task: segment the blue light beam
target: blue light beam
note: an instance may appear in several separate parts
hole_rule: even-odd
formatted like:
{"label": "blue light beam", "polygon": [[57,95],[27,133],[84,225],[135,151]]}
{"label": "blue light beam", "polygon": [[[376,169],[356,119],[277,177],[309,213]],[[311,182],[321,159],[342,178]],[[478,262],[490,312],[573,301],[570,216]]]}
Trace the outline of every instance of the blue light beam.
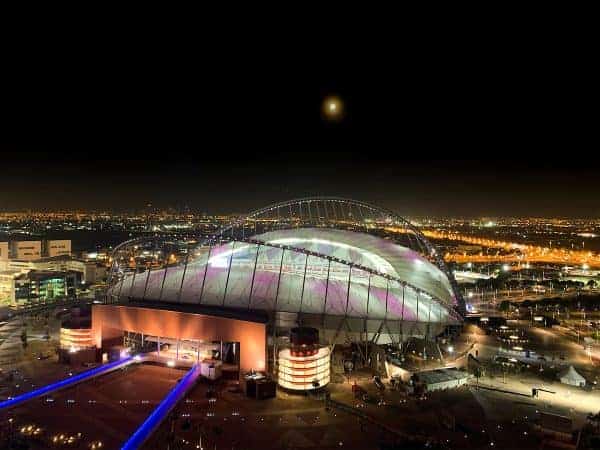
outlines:
{"label": "blue light beam", "polygon": [[0,402],[0,410],[10,408],[32,399],[77,383],[111,370],[128,364],[133,361],[133,357],[129,357],[106,364],[101,366],[78,374],[58,382],[47,385],[43,387],[20,395],[11,399]]}
{"label": "blue light beam", "polygon": [[121,450],[133,450],[138,449],[160,424],[172,409],[194,383],[200,372],[198,365],[194,365],[173,389],[167,395],[129,439],[121,448]]}

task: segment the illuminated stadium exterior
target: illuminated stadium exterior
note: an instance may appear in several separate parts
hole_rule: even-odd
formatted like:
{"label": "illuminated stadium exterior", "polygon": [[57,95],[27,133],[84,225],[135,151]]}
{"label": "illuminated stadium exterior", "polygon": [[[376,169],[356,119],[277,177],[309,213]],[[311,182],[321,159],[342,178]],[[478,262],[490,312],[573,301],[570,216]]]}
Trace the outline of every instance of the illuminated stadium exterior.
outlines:
{"label": "illuminated stadium exterior", "polygon": [[108,303],[158,309],[197,308],[199,313],[218,316],[229,314],[259,314],[265,317],[269,348],[276,347],[287,330],[297,325],[319,328],[321,343],[330,345],[349,342],[400,343],[412,336],[435,336],[449,324],[460,323],[464,310],[464,304],[451,274],[433,247],[414,226],[392,212],[357,201],[335,198],[307,198],[269,206],[241,218],[210,236],[196,239],[155,236],[125,242],[115,249],[108,293]]}

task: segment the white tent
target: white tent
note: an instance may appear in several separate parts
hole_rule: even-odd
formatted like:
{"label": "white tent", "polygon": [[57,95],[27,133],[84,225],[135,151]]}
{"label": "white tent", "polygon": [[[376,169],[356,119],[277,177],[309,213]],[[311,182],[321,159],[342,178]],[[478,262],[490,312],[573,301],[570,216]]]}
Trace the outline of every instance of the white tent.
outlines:
{"label": "white tent", "polygon": [[586,379],[582,376],[575,370],[573,366],[569,366],[569,368],[562,371],[559,375],[559,379],[561,383],[580,387],[584,387],[586,383]]}

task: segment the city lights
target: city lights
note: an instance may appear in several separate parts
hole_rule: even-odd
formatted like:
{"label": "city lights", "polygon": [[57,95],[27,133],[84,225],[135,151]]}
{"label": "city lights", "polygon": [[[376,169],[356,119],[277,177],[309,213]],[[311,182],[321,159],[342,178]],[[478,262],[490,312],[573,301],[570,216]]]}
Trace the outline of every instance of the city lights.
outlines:
{"label": "city lights", "polygon": [[[449,253],[445,255],[445,260],[461,263],[473,262],[484,263],[504,261],[529,264],[533,262],[580,265],[588,267],[600,267],[600,254],[589,251],[555,247],[546,247],[520,243],[502,241],[462,234],[457,232],[452,232],[432,230],[424,230],[423,234],[428,238],[454,241],[460,241],[485,248],[502,250],[503,253],[495,252],[466,255],[458,252]],[[393,227],[388,229],[398,232],[403,232],[403,229]]]}

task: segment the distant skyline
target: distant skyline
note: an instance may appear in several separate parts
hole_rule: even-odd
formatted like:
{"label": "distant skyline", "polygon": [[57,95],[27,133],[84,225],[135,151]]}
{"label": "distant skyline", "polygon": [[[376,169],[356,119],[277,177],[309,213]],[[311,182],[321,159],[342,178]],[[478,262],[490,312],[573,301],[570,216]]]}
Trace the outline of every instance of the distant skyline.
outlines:
{"label": "distant skyline", "polygon": [[400,160],[383,157],[376,161],[355,153],[297,153],[264,156],[250,161],[225,162],[218,159],[204,160],[169,154],[171,162],[154,160],[109,160],[91,159],[80,161],[74,158],[53,158],[51,153],[23,154],[4,160],[9,173],[0,180],[0,211],[19,210],[89,210],[140,211],[149,203],[158,208],[184,208],[211,213],[243,213],[267,204],[288,199],[316,195],[329,195],[353,198],[378,204],[408,216],[478,217],[483,216],[600,217],[599,191],[595,170],[570,167],[541,166],[528,162],[518,164],[510,160],[483,161],[469,160]]}

